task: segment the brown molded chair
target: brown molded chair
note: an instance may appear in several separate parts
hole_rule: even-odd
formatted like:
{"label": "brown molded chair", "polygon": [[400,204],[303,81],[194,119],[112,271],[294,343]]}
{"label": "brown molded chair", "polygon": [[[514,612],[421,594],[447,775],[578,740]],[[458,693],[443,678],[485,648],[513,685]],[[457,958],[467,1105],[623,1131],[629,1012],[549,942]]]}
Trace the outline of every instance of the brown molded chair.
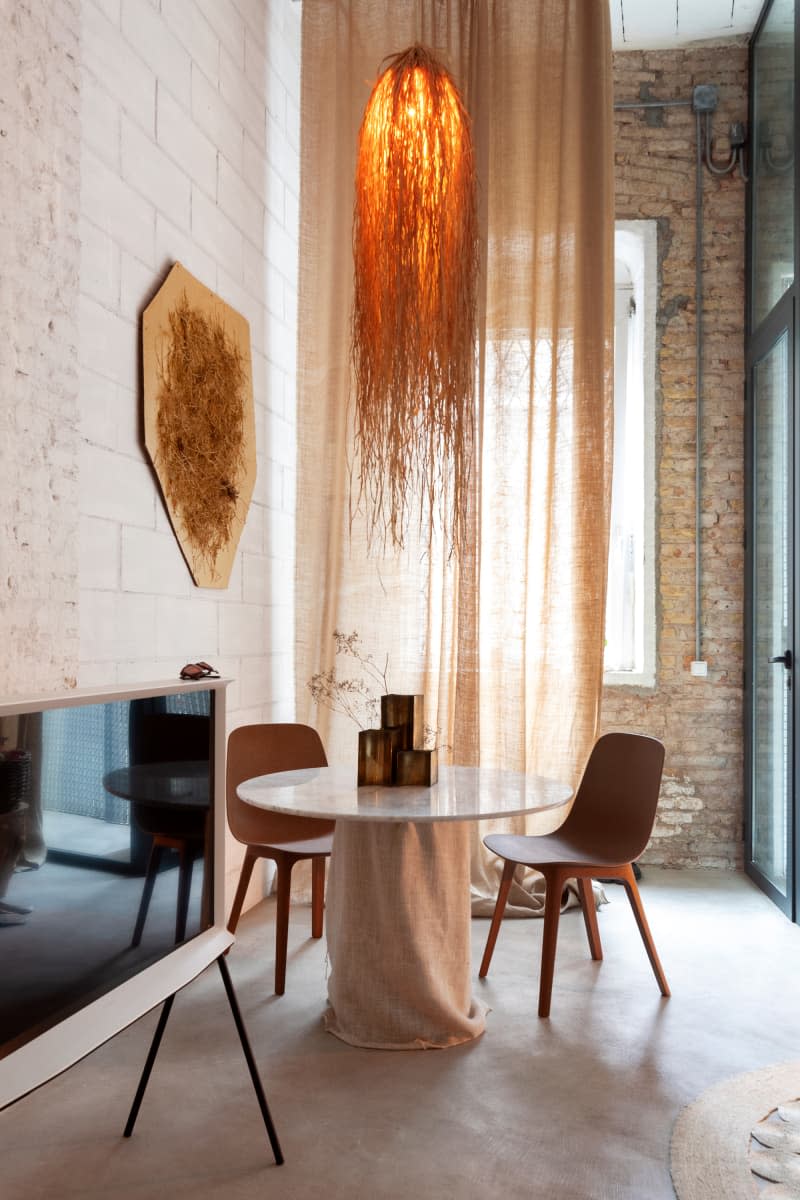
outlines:
{"label": "brown molded chair", "polygon": [[312,938],[322,937],[325,878],[325,858],[330,855],[335,822],[282,814],[259,809],[240,800],[236,793],[236,786],[246,779],[272,773],[328,765],[324,750],[316,730],[301,724],[261,724],[239,727],[229,735],[227,761],[227,807],[228,823],[235,838],[247,846],[240,877],[228,924],[228,931],[235,932],[255,862],[261,857],[273,860],[277,867],[277,892],[275,993],[284,994],[292,867],[301,859],[312,859]]}
{"label": "brown molded chair", "polygon": [[664,745],[653,737],[628,733],[609,733],[598,739],[592,751],[567,820],[555,833],[539,836],[499,834],[484,837],[484,844],[494,853],[506,860],[496,905],[479,973],[481,979],[487,974],[516,866],[534,867],[545,876],[546,888],[538,1016],[549,1016],[562,892],[568,879],[577,879],[591,956],[596,962],[603,959],[591,878],[619,879],[624,886],[662,996],[671,995],[644,913],[632,866],[647,845],[655,818],[664,758]]}

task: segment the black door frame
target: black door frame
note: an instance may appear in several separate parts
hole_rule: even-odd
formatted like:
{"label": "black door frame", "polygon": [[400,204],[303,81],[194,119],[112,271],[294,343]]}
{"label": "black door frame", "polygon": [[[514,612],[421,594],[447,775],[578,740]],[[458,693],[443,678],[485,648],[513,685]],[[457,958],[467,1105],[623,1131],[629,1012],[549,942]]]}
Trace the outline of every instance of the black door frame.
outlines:
{"label": "black door frame", "polygon": [[[798,394],[797,359],[795,352],[795,310],[793,289],[789,289],[749,340],[747,361],[746,482],[746,621],[744,682],[745,692],[745,871],[781,910],[794,921],[798,918],[797,885],[798,838],[800,823],[796,819],[798,788],[796,744],[797,687],[794,669],[795,651],[795,632],[799,627],[798,598],[800,594],[800,554],[797,547],[800,518],[796,480],[800,454],[798,442],[798,423],[795,419],[796,398]],[[782,894],[759,868],[753,858],[754,751],[753,740],[755,713],[755,549],[754,511],[755,495],[755,398],[754,375],[756,367],[771,351],[784,333],[787,341],[789,398],[788,415],[792,453],[790,457],[789,538],[791,563],[789,569],[793,592],[790,607],[789,645],[773,648],[777,655],[788,649],[792,653],[793,663],[789,673],[790,688],[790,738],[788,773],[792,786],[788,815],[786,896]],[[775,670],[786,670],[776,664]]]}
{"label": "black door frame", "polygon": [[[787,894],[784,898],[752,861],[752,846],[754,679],[754,616],[755,584],[753,555],[754,543],[754,368],[786,329],[789,355],[789,405],[792,495],[790,500],[791,544],[790,578],[794,589],[791,606],[792,642],[800,631],[800,441],[800,422],[797,415],[800,396],[800,344],[798,340],[797,288],[800,265],[800,165],[795,154],[793,171],[794,193],[794,261],[793,282],[765,319],[755,328],[753,276],[754,245],[753,228],[753,183],[756,165],[750,161],[746,216],[746,294],[745,483],[745,548],[744,731],[745,871],[792,921],[800,922],[800,813],[800,754],[798,750],[798,734],[800,678],[793,669],[790,711],[790,735],[793,759],[788,768],[791,787],[787,835]],[[754,59],[760,36],[775,0],[766,0],[749,44],[749,146],[752,154],[756,141],[754,81]],[[794,72],[793,117],[795,136],[800,129],[800,0],[794,0]],[[790,649],[796,662],[795,644],[775,652]]]}

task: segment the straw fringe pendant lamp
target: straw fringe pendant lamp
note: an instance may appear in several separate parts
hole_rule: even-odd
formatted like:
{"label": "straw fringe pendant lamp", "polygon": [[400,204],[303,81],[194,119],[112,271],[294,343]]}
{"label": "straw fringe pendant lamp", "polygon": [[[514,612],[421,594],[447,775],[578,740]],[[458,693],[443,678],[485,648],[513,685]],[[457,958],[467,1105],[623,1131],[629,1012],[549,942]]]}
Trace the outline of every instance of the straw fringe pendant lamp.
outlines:
{"label": "straw fringe pendant lamp", "polygon": [[475,172],[469,118],[451,76],[426,48],[416,45],[391,59],[367,103],[359,135],[353,241],[355,275],[352,342],[355,394],[355,431],[360,499],[366,504],[370,539],[402,548],[413,514],[422,526],[426,514],[441,514],[450,548],[457,553],[464,539],[466,494],[471,465],[474,424],[476,306],[478,254]]}

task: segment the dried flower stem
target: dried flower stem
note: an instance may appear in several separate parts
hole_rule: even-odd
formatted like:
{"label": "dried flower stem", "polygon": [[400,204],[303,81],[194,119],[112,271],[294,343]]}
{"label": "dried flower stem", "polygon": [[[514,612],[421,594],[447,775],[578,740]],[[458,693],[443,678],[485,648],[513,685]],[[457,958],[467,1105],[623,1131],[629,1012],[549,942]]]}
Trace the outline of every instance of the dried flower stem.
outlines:
{"label": "dried flower stem", "polygon": [[356,631],[346,634],[337,630],[333,635],[336,647],[336,654],[350,657],[358,663],[363,675],[359,678],[339,678],[334,667],[314,675],[306,684],[315,703],[345,715],[362,729],[376,722],[378,718],[378,700],[374,694],[374,684],[378,685],[384,694],[388,692],[388,654],[382,671],[377,665],[372,655],[362,649],[359,635]]}

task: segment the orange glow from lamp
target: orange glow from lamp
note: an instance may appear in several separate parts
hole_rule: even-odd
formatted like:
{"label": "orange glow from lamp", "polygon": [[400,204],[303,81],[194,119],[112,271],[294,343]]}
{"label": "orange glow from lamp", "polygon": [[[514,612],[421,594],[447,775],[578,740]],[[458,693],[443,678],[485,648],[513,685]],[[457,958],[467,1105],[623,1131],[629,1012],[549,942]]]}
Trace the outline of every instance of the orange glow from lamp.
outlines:
{"label": "orange glow from lamp", "polygon": [[439,512],[451,550],[458,552],[464,537],[466,493],[470,473],[475,419],[475,344],[478,255],[475,170],[469,119],[452,77],[426,48],[416,45],[391,59],[369,97],[359,135],[353,239],[355,273],[352,342],[355,395],[355,428],[360,498],[366,505],[370,535],[398,547],[404,544],[412,514],[422,523]]}

